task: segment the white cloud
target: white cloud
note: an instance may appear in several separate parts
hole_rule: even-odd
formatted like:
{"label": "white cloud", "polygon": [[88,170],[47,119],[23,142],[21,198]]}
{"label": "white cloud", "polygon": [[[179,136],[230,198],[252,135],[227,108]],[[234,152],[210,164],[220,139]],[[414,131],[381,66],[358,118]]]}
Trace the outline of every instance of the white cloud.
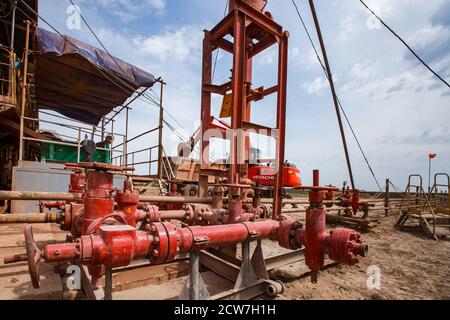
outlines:
{"label": "white cloud", "polygon": [[186,61],[194,59],[196,60],[200,57],[202,38],[202,33],[198,27],[188,26],[184,26],[174,31],[168,31],[160,35],[154,35],[147,37],[143,37],[141,36],[133,39],[132,43],[138,47],[146,53],[162,61],[167,61],[168,59],[180,61]]}
{"label": "white cloud", "polygon": [[129,22],[141,17],[145,14],[160,14],[164,11],[166,4],[165,0],[98,0],[99,5],[114,15],[118,17],[121,21],[125,22]]}
{"label": "white cloud", "polygon": [[360,29],[356,27],[356,23],[354,17],[350,15],[348,15],[343,18],[340,22],[339,27],[339,32],[337,36],[337,39],[341,41],[348,41],[354,38]]}
{"label": "white cloud", "polygon": [[317,77],[312,81],[304,83],[302,86],[306,91],[308,94],[312,94],[321,95],[323,91],[327,86],[328,88],[328,81],[323,77]]}
{"label": "white cloud", "polygon": [[356,63],[352,68],[350,72],[350,76],[355,79],[362,80],[368,80],[374,77],[380,72],[379,69],[379,65],[373,63],[367,60],[365,62],[361,63]]}
{"label": "white cloud", "polygon": [[450,40],[450,28],[439,25],[430,25],[415,32],[411,37],[410,35],[409,41],[412,47],[416,49],[423,49],[429,46],[436,46],[444,43]]}

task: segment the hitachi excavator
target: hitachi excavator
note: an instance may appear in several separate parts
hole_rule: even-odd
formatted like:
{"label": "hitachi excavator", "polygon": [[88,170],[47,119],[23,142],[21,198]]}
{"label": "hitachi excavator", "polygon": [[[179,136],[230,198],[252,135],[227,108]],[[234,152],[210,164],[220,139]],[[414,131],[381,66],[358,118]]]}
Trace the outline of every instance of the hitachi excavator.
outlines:
{"label": "hitachi excavator", "polygon": [[[201,128],[198,127],[188,141],[179,144],[178,149],[179,160],[174,171],[174,181],[178,182],[178,191],[187,195],[197,195],[196,176],[199,164],[186,159],[191,155],[201,138]],[[259,193],[260,197],[267,198],[273,197],[274,176],[275,169],[270,160],[265,160],[261,158],[261,150],[253,147],[249,144],[249,161],[248,178]],[[300,170],[293,164],[287,161],[284,163],[283,186],[283,197],[290,197],[288,190],[302,185],[300,174]],[[224,121],[213,116],[210,116],[210,127],[220,132],[224,137],[230,129],[230,125]],[[227,168],[226,161],[217,161],[213,166],[221,167],[225,172]],[[184,174],[189,171],[193,174]],[[196,165],[196,169],[191,167]]]}

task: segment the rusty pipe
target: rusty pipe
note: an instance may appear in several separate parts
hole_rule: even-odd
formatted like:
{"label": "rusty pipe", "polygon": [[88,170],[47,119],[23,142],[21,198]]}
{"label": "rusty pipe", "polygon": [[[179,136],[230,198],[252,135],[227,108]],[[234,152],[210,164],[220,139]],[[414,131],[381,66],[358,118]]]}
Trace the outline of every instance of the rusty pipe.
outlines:
{"label": "rusty pipe", "polygon": [[81,193],[76,193],[54,192],[43,192],[21,191],[0,191],[0,200],[47,200],[70,201],[74,201],[81,200],[83,196]]}
{"label": "rusty pipe", "polygon": [[183,220],[188,217],[187,216],[186,210],[166,210],[162,211],[159,211],[160,215],[159,216],[161,220]]}
{"label": "rusty pipe", "polygon": [[146,196],[140,195],[139,200],[140,202],[159,203],[201,203],[208,204],[212,203],[212,198],[204,197],[194,197],[172,196]]}
{"label": "rusty pipe", "polygon": [[10,214],[6,214],[0,215],[0,224],[15,223],[48,223],[59,222],[64,218],[64,214],[60,212],[51,212],[47,213],[26,213]]}

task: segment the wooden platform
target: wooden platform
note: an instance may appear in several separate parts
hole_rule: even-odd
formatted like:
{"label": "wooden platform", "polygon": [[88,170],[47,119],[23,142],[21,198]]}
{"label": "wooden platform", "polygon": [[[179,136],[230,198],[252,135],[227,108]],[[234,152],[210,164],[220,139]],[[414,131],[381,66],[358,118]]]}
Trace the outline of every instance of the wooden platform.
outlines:
{"label": "wooden platform", "polygon": [[[25,253],[23,232],[24,224],[7,224],[5,225],[0,225],[0,299],[4,300],[23,299],[40,299],[44,300],[53,299],[63,300],[63,287],[60,275],[54,272],[54,265],[43,263],[41,265],[41,289],[34,289],[31,284],[27,263],[25,262],[9,265],[4,265],[3,260],[4,256]],[[65,241],[66,232],[60,231],[58,226],[51,224],[35,224],[33,227],[35,241],[39,247],[51,243]]]}

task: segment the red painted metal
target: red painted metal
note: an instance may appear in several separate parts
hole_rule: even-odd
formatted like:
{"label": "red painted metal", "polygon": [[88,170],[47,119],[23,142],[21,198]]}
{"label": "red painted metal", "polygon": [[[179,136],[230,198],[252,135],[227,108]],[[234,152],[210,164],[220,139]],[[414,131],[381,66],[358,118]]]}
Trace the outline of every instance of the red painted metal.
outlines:
{"label": "red painted metal", "polygon": [[369,202],[361,200],[361,195],[360,197],[361,192],[357,189],[353,189],[347,188],[342,194],[341,196],[336,199],[335,204],[341,207],[346,208],[346,212],[351,215],[350,210],[347,210],[347,208],[351,208],[351,212],[356,215],[360,209],[366,213],[369,207],[374,206],[374,204],[369,204]]}
{"label": "red painted metal", "polygon": [[136,226],[136,221],[139,220],[140,215],[137,210],[137,205],[139,201],[139,190],[133,190],[133,186],[131,178],[129,178],[124,181],[124,189],[116,191],[115,199],[118,205],[119,210],[125,215],[128,224],[134,227]]}
{"label": "red painted metal", "polygon": [[[274,217],[278,217],[281,211],[281,201],[283,185],[283,175],[285,132],[286,96],[287,73],[288,33],[283,31],[282,27],[272,20],[270,13],[264,12],[265,0],[232,0],[229,4],[229,14],[210,31],[205,31],[203,46],[202,89],[201,112],[202,125],[201,130],[201,160],[199,184],[199,196],[203,197],[207,196],[208,184],[209,141],[210,137],[205,134],[208,129],[215,128],[211,123],[211,93],[216,93],[224,95],[231,91],[232,108],[230,130],[226,132],[228,136],[220,138],[230,138],[230,165],[228,171],[228,183],[235,184],[240,184],[241,180],[248,179],[250,142],[249,141],[248,130],[262,128],[262,126],[250,122],[251,118],[251,102],[261,99],[270,94],[277,93],[277,111],[276,128],[267,128],[271,131],[278,129],[276,170],[274,181],[275,188],[274,203]],[[254,80],[252,75],[253,71],[252,65],[254,56],[273,45],[279,43],[279,60],[277,84],[266,90],[262,87],[252,88]],[[231,82],[215,86],[212,81],[212,52],[220,48],[233,55],[232,72]],[[229,217],[229,224],[240,219],[234,213],[241,211],[232,207]],[[233,192],[230,192],[229,202],[232,202]],[[233,38],[232,42],[227,39],[229,35]]]}
{"label": "red painted metal", "polygon": [[299,224],[295,226],[293,221],[285,221],[281,223],[279,232],[279,244],[284,247],[294,249],[302,245],[306,247],[305,262],[311,270],[311,282],[316,283],[319,270],[324,266],[325,253],[328,252],[330,259],[345,264],[351,265],[358,262],[357,255],[365,256],[367,252],[368,247],[362,243],[360,234],[350,229],[338,228],[334,230],[329,234],[326,230],[326,211],[323,205],[324,191],[330,192],[339,190],[335,187],[321,187],[319,181],[319,170],[313,170],[313,186],[309,187],[302,187],[302,189],[310,189],[309,197],[310,205],[306,211],[306,226],[303,230]]}

